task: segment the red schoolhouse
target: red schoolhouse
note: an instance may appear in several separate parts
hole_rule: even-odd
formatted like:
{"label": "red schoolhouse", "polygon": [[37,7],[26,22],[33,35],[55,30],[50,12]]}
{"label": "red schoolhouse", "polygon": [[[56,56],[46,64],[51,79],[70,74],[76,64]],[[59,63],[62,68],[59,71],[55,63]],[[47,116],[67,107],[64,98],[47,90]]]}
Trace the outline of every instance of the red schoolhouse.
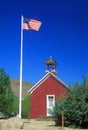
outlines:
{"label": "red schoolhouse", "polygon": [[52,110],[55,105],[56,100],[61,97],[66,96],[66,92],[68,91],[68,85],[61,80],[61,79],[57,77],[57,70],[56,72],[57,63],[51,56],[50,59],[45,62],[47,69],[46,68],[46,73],[32,88],[28,91],[30,95],[30,119],[34,119],[39,117],[52,116],[50,111]]}

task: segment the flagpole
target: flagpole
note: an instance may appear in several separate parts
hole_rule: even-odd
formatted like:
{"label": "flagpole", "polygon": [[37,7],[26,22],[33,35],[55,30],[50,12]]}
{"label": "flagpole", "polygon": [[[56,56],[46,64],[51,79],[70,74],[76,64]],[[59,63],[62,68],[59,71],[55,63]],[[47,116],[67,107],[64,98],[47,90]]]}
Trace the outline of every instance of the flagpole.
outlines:
{"label": "flagpole", "polygon": [[19,118],[21,118],[22,104],[22,68],[23,54],[23,16],[21,16],[21,44],[20,57],[20,83],[19,96]]}

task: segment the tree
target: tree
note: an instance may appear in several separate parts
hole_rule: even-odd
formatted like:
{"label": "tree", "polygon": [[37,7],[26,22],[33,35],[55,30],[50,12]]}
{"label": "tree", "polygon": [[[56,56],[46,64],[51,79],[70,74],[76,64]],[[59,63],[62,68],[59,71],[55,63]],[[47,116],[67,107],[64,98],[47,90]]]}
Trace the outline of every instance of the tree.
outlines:
{"label": "tree", "polygon": [[4,69],[0,69],[0,112],[4,114],[5,117],[10,117],[11,116],[13,111],[13,107],[14,95],[11,89],[10,82],[10,80],[8,74],[5,73]]}
{"label": "tree", "polygon": [[[88,129],[88,77],[86,77],[83,79],[83,83],[79,84],[77,83],[72,87],[70,87],[70,92],[69,90],[67,98],[63,101],[62,99],[60,104],[59,101],[57,101],[54,112],[57,114],[55,114],[56,116],[55,118],[59,116],[61,114],[60,111],[61,110],[63,109],[64,110],[65,116],[65,125],[68,121],[68,124],[72,126],[85,128],[86,126]],[[63,108],[62,107],[63,105]]]}
{"label": "tree", "polygon": [[15,95],[14,96],[13,108],[13,116],[14,116],[18,115],[19,111],[19,97]]}

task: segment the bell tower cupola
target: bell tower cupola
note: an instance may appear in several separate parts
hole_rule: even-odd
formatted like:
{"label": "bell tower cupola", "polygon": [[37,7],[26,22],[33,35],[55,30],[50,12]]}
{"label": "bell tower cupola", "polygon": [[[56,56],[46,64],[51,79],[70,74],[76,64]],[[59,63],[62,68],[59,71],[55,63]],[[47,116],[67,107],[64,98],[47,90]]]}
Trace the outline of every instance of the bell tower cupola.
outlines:
{"label": "bell tower cupola", "polygon": [[57,62],[52,58],[52,56],[49,57],[51,58],[45,61],[46,67],[46,73],[50,72],[56,75],[57,71],[56,73]]}

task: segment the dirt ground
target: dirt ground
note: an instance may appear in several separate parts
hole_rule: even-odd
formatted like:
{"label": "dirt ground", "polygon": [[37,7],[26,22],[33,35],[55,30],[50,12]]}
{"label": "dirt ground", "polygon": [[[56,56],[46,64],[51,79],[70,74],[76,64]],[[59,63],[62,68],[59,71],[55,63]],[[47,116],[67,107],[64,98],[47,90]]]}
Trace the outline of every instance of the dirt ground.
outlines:
{"label": "dirt ground", "polygon": [[[60,127],[56,127],[54,121],[43,121],[29,120],[23,120],[24,124],[24,126],[23,130],[74,130],[74,129],[67,128],[66,127],[63,129]],[[12,129],[8,128],[10,129],[6,128],[5,130],[21,130],[19,129],[14,129],[10,128]],[[0,120],[0,123],[3,123],[3,120]],[[0,130],[4,130],[2,129],[0,129]],[[77,130],[79,129],[75,129],[76,130]],[[83,130],[83,129],[82,128],[82,130]]]}
{"label": "dirt ground", "polygon": [[[42,121],[30,120],[29,122],[25,121],[27,122],[24,121],[24,130],[77,130],[79,129],[74,129],[72,128],[73,129],[69,128],[64,127],[64,128],[57,126],[55,126],[55,122],[53,121]],[[81,129],[80,128],[80,130],[81,130]],[[83,129],[82,128],[82,130],[83,130]],[[86,130],[87,130],[87,129],[86,128]]]}

